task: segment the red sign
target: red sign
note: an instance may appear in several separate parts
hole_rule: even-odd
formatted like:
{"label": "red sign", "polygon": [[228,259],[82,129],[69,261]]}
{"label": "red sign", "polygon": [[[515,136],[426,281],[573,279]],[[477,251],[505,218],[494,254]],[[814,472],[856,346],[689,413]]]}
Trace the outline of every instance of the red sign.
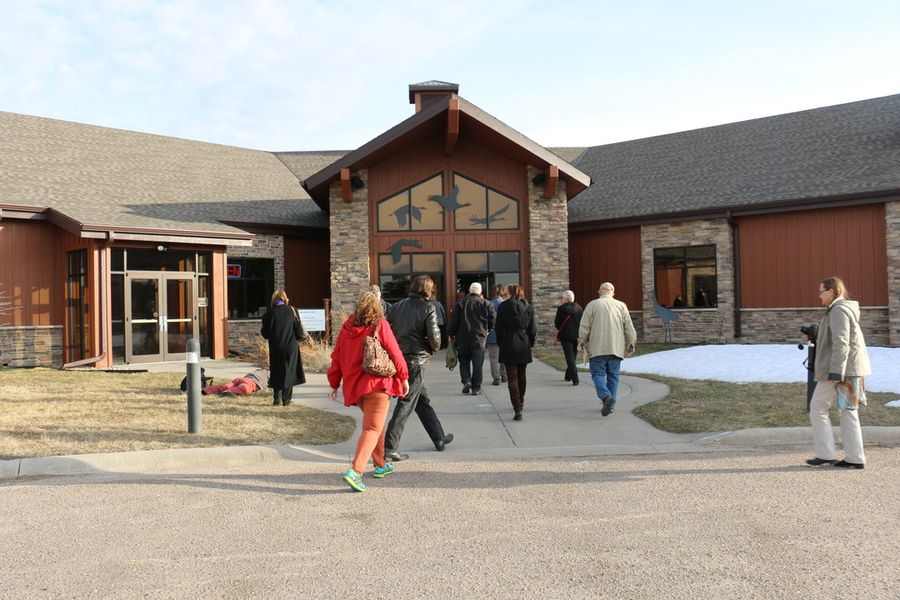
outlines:
{"label": "red sign", "polygon": [[226,270],[227,278],[240,278],[242,271],[242,265],[238,264],[226,264]]}

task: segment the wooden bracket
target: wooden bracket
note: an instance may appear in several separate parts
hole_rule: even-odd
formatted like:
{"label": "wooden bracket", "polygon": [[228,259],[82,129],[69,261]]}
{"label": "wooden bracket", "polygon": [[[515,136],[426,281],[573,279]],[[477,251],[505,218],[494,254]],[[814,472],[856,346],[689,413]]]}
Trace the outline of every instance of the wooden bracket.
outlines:
{"label": "wooden bracket", "polygon": [[459,133],[460,115],[459,102],[458,98],[453,97],[449,101],[447,120],[447,126],[444,149],[444,155],[447,157],[451,156],[455,148]]}
{"label": "wooden bracket", "polygon": [[352,202],[352,193],[350,175],[350,170],[347,168],[341,168],[340,173],[341,189],[342,199],[346,202]]}
{"label": "wooden bracket", "polygon": [[549,165],[546,175],[543,196],[544,199],[551,199],[556,196],[559,179],[559,170],[557,165]]}

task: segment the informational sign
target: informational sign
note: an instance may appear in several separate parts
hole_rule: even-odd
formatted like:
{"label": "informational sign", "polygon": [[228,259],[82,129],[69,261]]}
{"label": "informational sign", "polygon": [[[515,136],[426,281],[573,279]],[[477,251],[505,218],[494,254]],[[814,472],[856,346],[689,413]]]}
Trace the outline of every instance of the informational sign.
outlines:
{"label": "informational sign", "polygon": [[226,264],[226,270],[227,278],[240,278],[242,273],[242,265],[238,264]]}
{"label": "informational sign", "polygon": [[199,308],[203,308],[208,307],[208,298],[206,297],[199,297],[198,300],[198,306]]}
{"label": "informational sign", "polygon": [[324,332],[326,329],[325,309],[307,309],[299,308],[298,311],[302,322],[306,330],[310,332]]}

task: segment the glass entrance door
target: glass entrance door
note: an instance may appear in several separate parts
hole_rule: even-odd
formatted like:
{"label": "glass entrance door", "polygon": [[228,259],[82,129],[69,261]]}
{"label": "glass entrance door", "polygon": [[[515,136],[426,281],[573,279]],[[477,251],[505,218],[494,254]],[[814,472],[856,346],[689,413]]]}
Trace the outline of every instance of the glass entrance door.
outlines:
{"label": "glass entrance door", "polygon": [[125,344],[126,362],[154,362],[185,359],[187,340],[194,337],[198,321],[196,275],[191,273],[142,272],[135,271],[126,273],[125,300]]}

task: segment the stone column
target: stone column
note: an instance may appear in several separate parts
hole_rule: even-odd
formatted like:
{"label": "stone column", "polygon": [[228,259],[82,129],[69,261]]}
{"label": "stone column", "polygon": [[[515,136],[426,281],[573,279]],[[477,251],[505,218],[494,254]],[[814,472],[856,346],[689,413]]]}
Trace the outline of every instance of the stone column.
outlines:
{"label": "stone column", "polygon": [[526,291],[533,305],[538,327],[537,345],[545,347],[550,345],[551,333],[555,331],[553,322],[562,292],[569,288],[568,226],[568,209],[564,182],[560,180],[555,198],[543,199],[544,185],[534,186],[531,181],[540,171],[530,165],[527,170],[529,229],[529,245],[531,284],[532,289]]}
{"label": "stone column", "polygon": [[353,190],[351,202],[346,202],[342,199],[340,181],[333,183],[329,191],[330,247],[332,339],[336,338],[346,317],[354,311],[356,299],[363,288],[370,284],[369,237],[369,206],[367,169],[352,173],[360,178],[367,184],[360,189]]}
{"label": "stone column", "polygon": [[887,277],[889,329],[889,344],[895,347],[900,345],[900,202],[885,203],[887,267]]}

